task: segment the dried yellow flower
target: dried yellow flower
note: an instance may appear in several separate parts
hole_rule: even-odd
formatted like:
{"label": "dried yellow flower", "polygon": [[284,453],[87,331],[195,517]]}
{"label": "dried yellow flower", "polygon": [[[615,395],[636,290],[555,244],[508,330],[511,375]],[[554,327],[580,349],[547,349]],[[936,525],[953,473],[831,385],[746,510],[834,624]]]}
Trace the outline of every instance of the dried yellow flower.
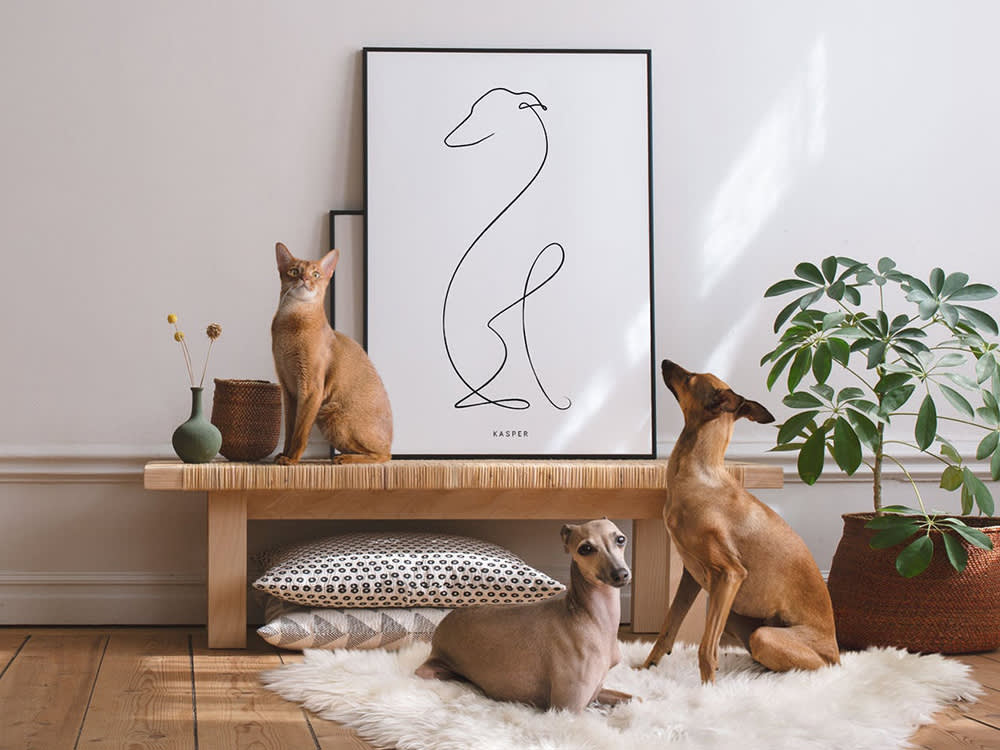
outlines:
{"label": "dried yellow flower", "polygon": [[171,313],[167,315],[167,321],[169,324],[173,324],[177,322],[177,317],[176,315]]}
{"label": "dried yellow flower", "polygon": [[216,323],[212,323],[207,327],[206,332],[208,338],[214,341],[220,336],[222,332],[222,328],[220,324]]}
{"label": "dried yellow flower", "polygon": [[177,331],[174,335],[175,340],[179,342],[181,342],[184,338],[184,333],[181,331]]}

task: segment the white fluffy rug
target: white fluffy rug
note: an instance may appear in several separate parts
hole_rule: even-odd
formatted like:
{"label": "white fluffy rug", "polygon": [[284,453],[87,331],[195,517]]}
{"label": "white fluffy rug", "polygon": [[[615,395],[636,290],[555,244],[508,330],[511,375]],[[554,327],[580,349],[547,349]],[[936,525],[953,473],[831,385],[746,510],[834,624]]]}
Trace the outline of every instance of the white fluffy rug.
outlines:
{"label": "white fluffy rug", "polygon": [[404,750],[650,750],[657,747],[673,750],[842,750],[884,750],[906,746],[906,739],[937,710],[956,700],[974,700],[981,690],[962,663],[935,655],[918,656],[890,648],[842,654],[842,665],[813,672],[768,673],[753,662],[745,652],[731,649],[722,652],[715,686],[701,686],[695,646],[680,645],[653,670],[635,669],[649,652],[647,643],[622,643],[623,662],[610,672],[604,686],[644,698],[610,709],[590,709],[579,715],[539,711],[525,706],[491,701],[467,684],[421,680],[412,674],[429,653],[429,644],[415,644],[399,651],[305,651],[305,661],[262,674],[264,685],[321,716],[354,727],[365,740],[382,747]]}

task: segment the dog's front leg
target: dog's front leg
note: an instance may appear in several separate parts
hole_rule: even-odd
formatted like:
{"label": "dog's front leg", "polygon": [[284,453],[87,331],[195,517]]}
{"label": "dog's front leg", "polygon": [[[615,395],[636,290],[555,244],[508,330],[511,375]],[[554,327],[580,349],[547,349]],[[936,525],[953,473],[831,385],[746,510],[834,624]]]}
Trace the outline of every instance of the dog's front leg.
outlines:
{"label": "dog's front leg", "polygon": [[685,567],[673,600],[666,615],[663,626],[643,666],[644,669],[656,665],[663,656],[671,653],[677,635],[683,621],[701,589],[701,587]]}
{"label": "dog's front leg", "polygon": [[747,571],[738,561],[730,560],[726,564],[709,569],[708,611],[705,630],[699,649],[699,664],[702,683],[714,683],[716,671],[718,667],[718,652],[720,640],[734,600],[741,585],[747,576]]}

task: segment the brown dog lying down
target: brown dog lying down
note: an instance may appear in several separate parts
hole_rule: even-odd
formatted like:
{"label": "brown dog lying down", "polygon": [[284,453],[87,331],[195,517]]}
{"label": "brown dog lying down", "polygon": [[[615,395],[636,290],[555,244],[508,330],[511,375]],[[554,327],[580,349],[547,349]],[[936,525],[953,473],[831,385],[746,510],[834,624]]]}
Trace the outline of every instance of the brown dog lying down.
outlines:
{"label": "brown dog lying down", "polygon": [[594,701],[613,704],[631,699],[629,695],[601,688],[608,671],[621,659],[617,639],[620,616],[620,588],[630,580],[630,571],[623,556],[626,539],[614,524],[604,518],[576,526],[564,525],[560,531],[566,551],[572,554],[570,584],[566,591],[543,601],[504,605],[490,605],[457,609],[445,616],[433,635],[432,651],[427,661],[416,670],[416,675],[428,679],[461,679],[472,683],[493,699],[525,703],[542,709],[555,708],[579,712]]}
{"label": "brown dog lying down", "polygon": [[805,543],[780,516],[740,486],[724,468],[724,455],[732,435],[734,421],[742,417],[764,424],[775,420],[762,405],[739,396],[715,375],[692,373],[666,359],[661,363],[664,381],[677,400],[684,415],[685,425],[669,459],[667,497],[663,512],[666,526],[684,564],[684,573],[662,629],[644,666],[649,667],[671,651],[678,629],[701,587],[708,592],[708,618],[698,654],[702,682],[714,682],[720,637],[724,631],[740,639],[755,660],[771,670],[810,669],[840,663],[832,607],[826,585]]}

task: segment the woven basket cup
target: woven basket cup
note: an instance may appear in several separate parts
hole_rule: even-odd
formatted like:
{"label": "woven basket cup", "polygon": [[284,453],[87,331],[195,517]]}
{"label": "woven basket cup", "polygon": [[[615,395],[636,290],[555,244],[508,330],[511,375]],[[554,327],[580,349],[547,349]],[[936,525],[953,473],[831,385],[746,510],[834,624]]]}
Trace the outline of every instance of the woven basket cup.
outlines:
{"label": "woven basket cup", "polygon": [[276,449],[280,434],[282,409],[280,385],[261,380],[223,379],[216,378],[211,421],[222,433],[221,455],[233,461],[256,461],[267,457]]}
{"label": "woven basket cup", "polygon": [[834,557],[829,577],[829,588],[834,608],[838,640],[842,648],[858,649],[874,646],[895,646],[918,652],[963,653],[1000,648],[1000,518],[964,517],[964,521],[987,535],[994,543],[994,550],[986,550],[963,543],[968,553],[968,563],[962,574],[955,571],[948,561],[939,532],[932,532],[934,551],[931,565],[925,572],[911,579],[899,575],[894,562],[903,545],[881,550],[872,550],[868,544],[874,532],[863,527],[874,515],[869,513],[844,514],[844,532]]}

